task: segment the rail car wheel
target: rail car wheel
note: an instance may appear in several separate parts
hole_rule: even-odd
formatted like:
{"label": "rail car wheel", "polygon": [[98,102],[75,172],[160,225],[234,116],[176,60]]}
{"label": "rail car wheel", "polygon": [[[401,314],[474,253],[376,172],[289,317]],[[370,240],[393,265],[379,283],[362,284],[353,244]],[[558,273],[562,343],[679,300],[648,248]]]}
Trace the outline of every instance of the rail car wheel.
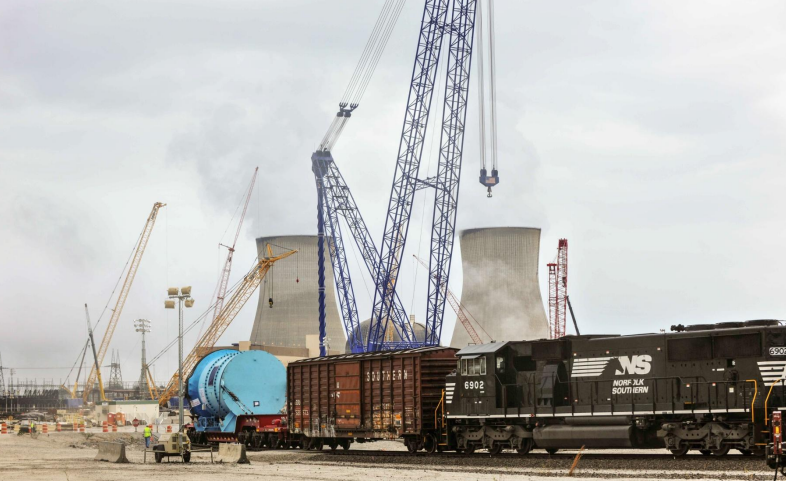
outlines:
{"label": "rail car wheel", "polygon": [[680,456],[685,456],[688,452],[690,448],[690,446],[686,444],[684,444],[679,447],[680,448],[670,449],[671,454],[675,456],[682,457]]}
{"label": "rail car wheel", "polygon": [[320,451],[323,449],[324,445],[324,441],[320,438],[321,439],[316,439],[312,442],[314,451],[315,450]]}
{"label": "rail car wheel", "polygon": [[339,442],[339,444],[343,450],[349,450],[351,442],[349,439],[344,439]]}
{"label": "rail car wheel", "polygon": [[497,455],[501,453],[503,449],[503,448],[502,444],[498,443],[493,443],[491,448],[488,449],[488,453],[493,456],[493,455]]}
{"label": "rail car wheel", "polygon": [[438,444],[433,434],[429,433],[424,436],[423,442],[424,450],[429,454],[433,454],[437,449]]}
{"label": "rail car wheel", "polygon": [[336,451],[338,447],[338,441],[330,441],[328,444],[329,447],[331,451]]}
{"label": "rail car wheel", "polygon": [[716,449],[711,451],[714,456],[724,456],[728,454],[730,450],[730,446],[726,445],[721,445],[720,449]]}
{"label": "rail car wheel", "polygon": [[418,450],[418,445],[417,441],[413,440],[408,440],[405,442],[408,452],[411,454],[415,454]]}
{"label": "rail car wheel", "polygon": [[699,450],[699,451],[703,456],[708,456],[712,454],[711,450],[703,449]]}
{"label": "rail car wheel", "polygon": [[550,455],[552,455],[558,452],[558,448],[546,448],[546,452]]}

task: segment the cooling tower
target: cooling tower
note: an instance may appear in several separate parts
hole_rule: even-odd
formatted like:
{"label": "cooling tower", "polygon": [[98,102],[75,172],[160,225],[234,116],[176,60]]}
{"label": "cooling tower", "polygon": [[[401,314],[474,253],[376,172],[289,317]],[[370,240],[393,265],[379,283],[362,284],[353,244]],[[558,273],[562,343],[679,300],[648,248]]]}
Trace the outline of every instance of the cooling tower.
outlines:
{"label": "cooling tower", "polygon": [[[463,284],[461,302],[464,306],[492,338],[497,341],[548,338],[548,322],[539,287],[538,278],[540,228],[501,227],[494,228],[469,229],[460,232],[460,244],[463,273]],[[465,328],[457,320],[451,343],[452,347],[463,347],[472,342]],[[482,340],[487,341],[485,334],[478,330]]]}
{"label": "cooling tower", "polygon": [[[266,245],[270,243],[274,254],[282,253],[286,249],[296,249],[299,253],[276,262],[260,287],[260,296],[255,320],[250,339],[252,344],[294,348],[306,348],[306,335],[319,335],[317,257],[317,236],[275,236],[256,239],[259,256],[266,255]],[[326,295],[327,336],[333,346],[342,346],[346,341],[336,302],[332,270],[326,245],[325,251],[326,261],[325,277]],[[272,297],[274,302],[270,309],[268,300]]]}

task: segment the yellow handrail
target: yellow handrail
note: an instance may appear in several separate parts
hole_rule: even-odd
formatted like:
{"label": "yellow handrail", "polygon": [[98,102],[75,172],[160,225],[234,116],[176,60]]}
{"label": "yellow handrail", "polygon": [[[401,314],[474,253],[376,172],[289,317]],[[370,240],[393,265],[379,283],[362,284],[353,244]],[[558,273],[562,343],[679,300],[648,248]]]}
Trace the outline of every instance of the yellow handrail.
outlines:
{"label": "yellow handrail", "polygon": [[783,381],[783,379],[777,379],[771,386],[766,397],[764,405],[765,413],[765,426],[767,426],[769,422],[768,409],[768,401],[772,391],[776,384]]}
{"label": "yellow handrail", "polygon": [[758,393],[757,380],[753,379],[748,379],[750,380],[745,380],[745,382],[753,382],[754,384],[754,395],[752,399],[751,405],[751,409],[752,423],[755,423],[755,415],[754,404]]}
{"label": "yellow handrail", "polygon": [[439,409],[443,405],[445,394],[445,392],[443,388],[440,401],[435,409],[434,428],[435,430],[438,429],[437,422],[438,417],[437,417]]}

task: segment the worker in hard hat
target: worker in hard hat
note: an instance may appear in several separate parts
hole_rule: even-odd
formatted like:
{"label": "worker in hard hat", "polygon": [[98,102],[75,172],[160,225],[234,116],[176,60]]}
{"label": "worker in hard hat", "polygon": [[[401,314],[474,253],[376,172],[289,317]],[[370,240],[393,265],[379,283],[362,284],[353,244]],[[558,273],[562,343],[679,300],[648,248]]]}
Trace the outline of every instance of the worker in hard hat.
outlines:
{"label": "worker in hard hat", "polygon": [[29,430],[31,435],[35,433],[35,423],[33,419],[31,419],[29,425]]}
{"label": "worker in hard hat", "polygon": [[152,425],[148,425],[144,428],[144,432],[143,434],[145,442],[146,449],[149,448],[150,444],[150,440],[152,435]]}

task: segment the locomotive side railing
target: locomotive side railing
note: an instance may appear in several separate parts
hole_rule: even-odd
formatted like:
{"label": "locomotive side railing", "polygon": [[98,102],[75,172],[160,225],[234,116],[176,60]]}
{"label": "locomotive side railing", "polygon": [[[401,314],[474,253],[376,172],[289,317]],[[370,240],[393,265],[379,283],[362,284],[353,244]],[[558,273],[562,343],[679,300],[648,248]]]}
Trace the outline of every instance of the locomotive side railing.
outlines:
{"label": "locomotive side railing", "polygon": [[[653,415],[658,412],[665,413],[669,411],[674,414],[703,412],[712,413],[728,413],[732,409],[741,409],[751,412],[751,420],[755,422],[755,404],[758,397],[758,384],[756,380],[722,381],[708,381],[701,376],[687,380],[679,376],[669,377],[654,377],[644,379],[652,389],[651,393],[634,393],[612,394],[615,380],[563,380],[558,377],[552,389],[552,394],[559,392],[558,385],[566,386],[570,402],[558,406],[560,400],[552,398],[549,406],[539,405],[538,400],[543,399],[544,387],[539,386],[534,375],[524,382],[528,390],[524,396],[520,396],[516,406],[508,406],[508,391],[523,386],[519,384],[504,384],[495,373],[496,380],[501,389],[503,413],[507,416],[513,407],[520,417],[523,408],[533,416],[541,415],[576,414],[576,400],[581,386],[589,386],[589,412],[582,411],[581,414],[595,414],[600,412],[610,415],[621,412],[634,414],[643,410],[635,408],[644,404],[651,405]],[[602,390],[609,393],[608,403],[597,402],[603,384],[609,384],[608,390]],[[665,386],[666,392],[665,398],[671,409],[663,409],[663,402],[658,402],[659,389]],[[679,407],[675,404],[682,398],[682,385],[688,390],[688,399],[683,401]],[[765,417],[767,415],[767,402],[772,391],[772,387],[764,404]],[[625,401],[620,402],[620,396],[625,396]],[[706,392],[706,396],[701,395],[702,391]],[[565,408],[570,408],[569,412],[565,412]],[[718,392],[723,389],[723,396]],[[603,411],[597,410],[602,406]]]}

